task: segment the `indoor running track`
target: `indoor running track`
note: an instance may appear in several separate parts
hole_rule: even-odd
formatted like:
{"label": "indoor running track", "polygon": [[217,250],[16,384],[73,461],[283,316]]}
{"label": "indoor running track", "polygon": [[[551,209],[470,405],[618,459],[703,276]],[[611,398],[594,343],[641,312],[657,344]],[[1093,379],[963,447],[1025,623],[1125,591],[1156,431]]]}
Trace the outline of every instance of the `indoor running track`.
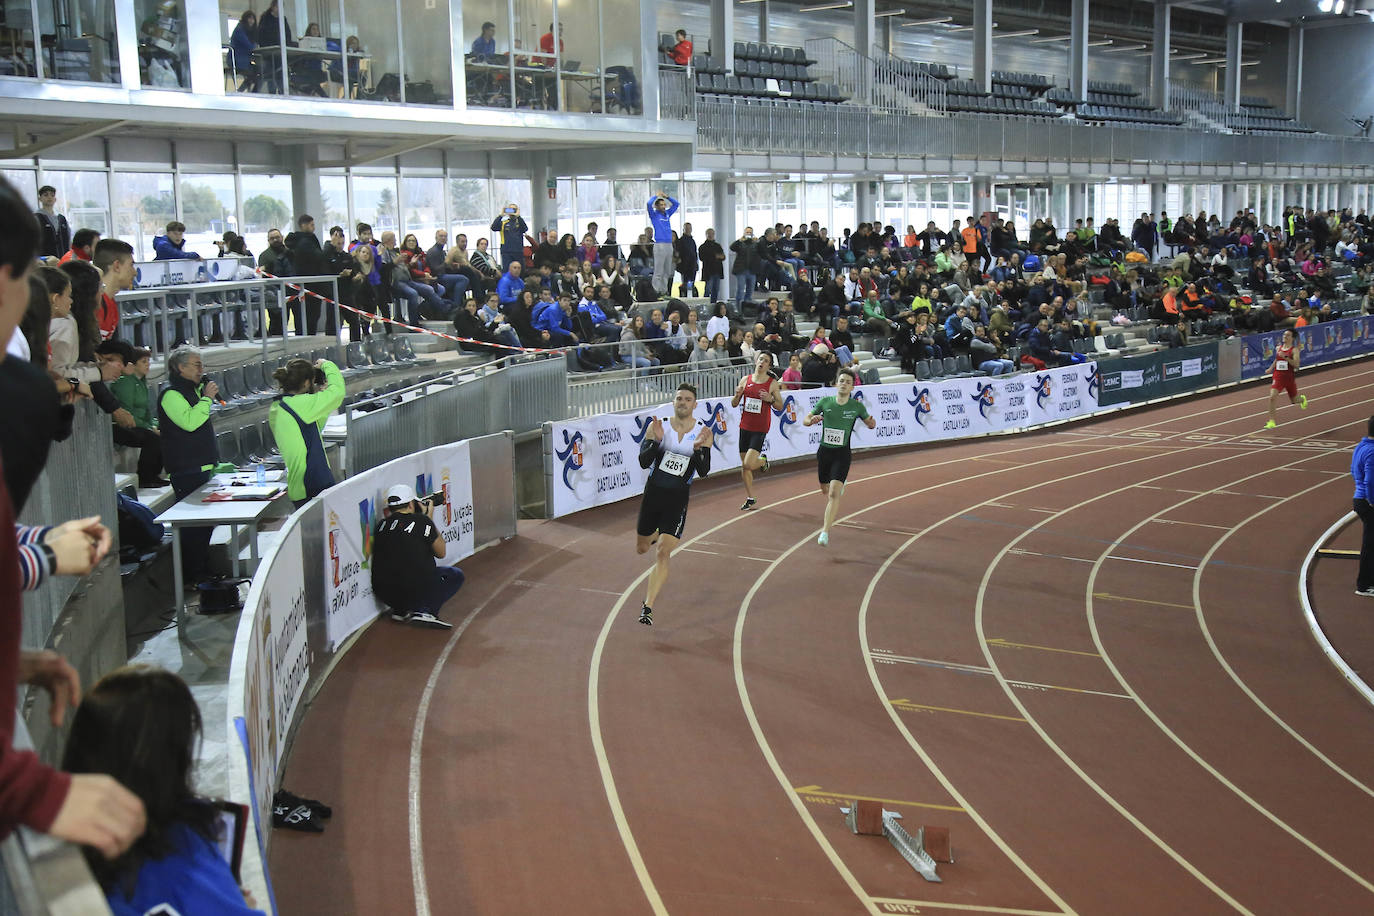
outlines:
{"label": "indoor running track", "polygon": [[[760,478],[761,509],[741,514],[738,473],[696,484],[686,533],[651,630],[636,623],[649,558],[634,555],[635,500],[557,520],[521,523],[519,537],[464,562],[468,584],[445,613],[461,625],[449,634],[378,621],[343,659],[303,721],[283,784],[294,792],[331,801],[337,811],[324,836],[275,831],[270,865],[281,913],[715,914],[1368,914],[1374,910],[1374,712],[1321,656],[1302,619],[1297,571],[1308,546],[1349,507],[1348,451],[1369,417],[1374,376],[1359,362],[1301,374],[1310,409],[1282,408],[1280,428],[1263,432],[1266,389],[1255,385],[1029,434],[857,456],[829,549],[814,544],[823,503],[808,462]],[[940,866],[943,883],[926,883],[883,839],[849,834],[838,806],[851,797],[875,799],[917,824],[949,826],[957,862]]]}

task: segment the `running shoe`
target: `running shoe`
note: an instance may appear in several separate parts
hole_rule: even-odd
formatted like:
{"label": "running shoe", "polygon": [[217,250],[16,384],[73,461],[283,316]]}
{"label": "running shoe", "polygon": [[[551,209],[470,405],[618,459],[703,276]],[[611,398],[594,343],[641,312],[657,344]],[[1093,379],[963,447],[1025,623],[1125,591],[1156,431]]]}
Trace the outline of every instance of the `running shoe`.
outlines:
{"label": "running shoe", "polygon": [[1307,409],[1308,403],[1308,398],[1304,395],[1299,395],[1298,400],[1298,407],[1303,410]]}
{"label": "running shoe", "polygon": [[752,497],[748,497],[740,507],[741,512],[753,509],[756,503],[756,499]]}
{"label": "running shoe", "polygon": [[410,613],[404,612],[392,611],[389,616],[394,621],[403,623],[409,621],[410,617]]}
{"label": "running shoe", "polygon": [[650,607],[644,604],[639,618],[639,622],[644,625],[649,626],[653,626],[652,611]]}
{"label": "running shoe", "polygon": [[1270,420],[1265,423],[1264,429],[1272,429],[1276,428],[1278,424],[1274,420]]}
{"label": "running shoe", "polygon": [[1356,589],[1355,594],[1364,597],[1369,597],[1374,598],[1374,588],[1366,588],[1364,589]]}
{"label": "running shoe", "polygon": [[768,457],[766,454],[761,454],[760,457],[762,463],[758,469],[758,473],[768,473],[770,465]]}
{"label": "running shoe", "polygon": [[817,541],[818,545],[824,547],[828,546],[829,542],[829,537],[827,532],[823,531],[819,534]]}
{"label": "running shoe", "polygon": [[427,611],[418,611],[410,614],[408,618],[408,622],[416,625],[439,629],[452,629],[452,624],[437,617],[433,614]]}

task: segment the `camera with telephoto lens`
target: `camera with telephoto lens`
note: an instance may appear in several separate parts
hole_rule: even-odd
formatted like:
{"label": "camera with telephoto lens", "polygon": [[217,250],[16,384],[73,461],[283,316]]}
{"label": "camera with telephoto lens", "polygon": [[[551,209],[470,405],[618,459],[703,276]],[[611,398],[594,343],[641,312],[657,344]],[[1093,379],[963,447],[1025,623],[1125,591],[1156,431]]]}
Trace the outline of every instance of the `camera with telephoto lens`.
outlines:
{"label": "camera with telephoto lens", "polygon": [[430,505],[436,508],[445,504],[447,500],[444,489],[440,489],[431,494],[424,497],[420,498],[420,502]]}

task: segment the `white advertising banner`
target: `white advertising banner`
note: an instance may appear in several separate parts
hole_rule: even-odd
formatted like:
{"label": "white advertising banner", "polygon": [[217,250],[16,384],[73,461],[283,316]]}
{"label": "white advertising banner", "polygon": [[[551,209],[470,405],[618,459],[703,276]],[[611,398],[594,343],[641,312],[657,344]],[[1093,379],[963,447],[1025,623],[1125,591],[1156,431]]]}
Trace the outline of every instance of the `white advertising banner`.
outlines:
{"label": "white advertising banner", "polygon": [[[1088,414],[1098,408],[1098,380],[1096,364],[1091,362],[1036,373],[885,385],[862,385],[853,392],[878,423],[874,431],[857,424],[851,442],[856,449],[921,443],[1031,427]],[[671,417],[671,403],[633,413],[609,414],[552,423],[551,515],[556,517],[641,494],[647,474],[638,464],[638,450],[653,417]],[[822,397],[835,394],[833,388],[785,392],[782,407],[775,407],[764,451],[774,460],[814,454],[819,445],[820,426],[806,428],[800,423]],[[725,398],[698,401],[696,418],[712,424],[715,432],[711,473],[738,469],[740,461],[737,448],[740,411]]]}
{"label": "white advertising banner", "polygon": [[245,711],[250,759],[259,812],[271,812],[270,801],[278,767],[285,749],[285,737],[308,682],[311,657],[306,635],[305,590],[300,571],[303,567],[302,533],[299,525],[294,525],[280,543],[270,572],[262,585],[262,599],[258,605],[253,631],[257,638],[249,648],[246,670],[247,704]]}
{"label": "white advertising banner", "polygon": [[466,441],[430,449],[346,479],[324,493],[323,521],[327,543],[324,568],[328,636],[331,650],[383,610],[372,593],[370,566],[373,528],[380,517],[386,490],[399,482],[412,486],[419,498],[441,490],[448,496],[445,506],[436,509],[435,520],[448,544],[443,564],[453,565],[476,551],[469,450]]}

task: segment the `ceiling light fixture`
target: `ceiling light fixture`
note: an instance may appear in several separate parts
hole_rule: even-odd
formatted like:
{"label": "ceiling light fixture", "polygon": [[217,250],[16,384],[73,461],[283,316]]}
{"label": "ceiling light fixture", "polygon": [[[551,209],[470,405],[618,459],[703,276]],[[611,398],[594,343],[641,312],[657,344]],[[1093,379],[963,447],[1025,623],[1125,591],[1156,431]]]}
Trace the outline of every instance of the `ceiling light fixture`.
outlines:
{"label": "ceiling light fixture", "polygon": [[1138,51],[1150,47],[1144,43],[1137,43],[1129,45],[1116,45],[1110,48],[1105,49],[1103,53]]}
{"label": "ceiling light fixture", "polygon": [[836,2],[823,3],[800,7],[800,12],[815,12],[852,7],[852,0],[836,0]]}
{"label": "ceiling light fixture", "polygon": [[953,17],[948,16],[901,22],[897,25],[904,26],[912,26],[935,25],[946,23],[953,21]]}
{"label": "ceiling light fixture", "polygon": [[973,26],[969,25],[967,26],[958,26],[952,27],[947,31],[951,32],[973,31]]}
{"label": "ceiling light fixture", "polygon": [[1039,33],[1039,29],[1026,29],[1017,31],[997,33],[995,37],[1006,38],[1033,36]]}
{"label": "ceiling light fixture", "polygon": [[904,14],[906,12],[905,8],[897,8],[895,9],[880,11],[875,13],[875,18],[880,18],[896,16]]}
{"label": "ceiling light fixture", "polygon": [[1182,61],[1199,60],[1207,58],[1207,54],[1203,52],[1191,52],[1193,53],[1181,54],[1176,55],[1175,60]]}
{"label": "ceiling light fixture", "polygon": [[1113,44],[1112,39],[1099,39],[1101,40],[1090,41],[1085,45],[1088,47],[1098,47],[1107,46]]}
{"label": "ceiling light fixture", "polygon": [[1046,36],[1034,39],[1030,43],[1050,43],[1064,41],[1070,41],[1073,36],[1065,34],[1067,35]]}
{"label": "ceiling light fixture", "polygon": [[1336,0],[1334,8],[1334,13],[1337,15],[1341,15],[1343,13],[1345,5],[1345,0]]}
{"label": "ceiling light fixture", "polygon": [[1333,0],[1319,0],[1318,5],[1318,10],[1323,13],[1330,13],[1333,7]]}

